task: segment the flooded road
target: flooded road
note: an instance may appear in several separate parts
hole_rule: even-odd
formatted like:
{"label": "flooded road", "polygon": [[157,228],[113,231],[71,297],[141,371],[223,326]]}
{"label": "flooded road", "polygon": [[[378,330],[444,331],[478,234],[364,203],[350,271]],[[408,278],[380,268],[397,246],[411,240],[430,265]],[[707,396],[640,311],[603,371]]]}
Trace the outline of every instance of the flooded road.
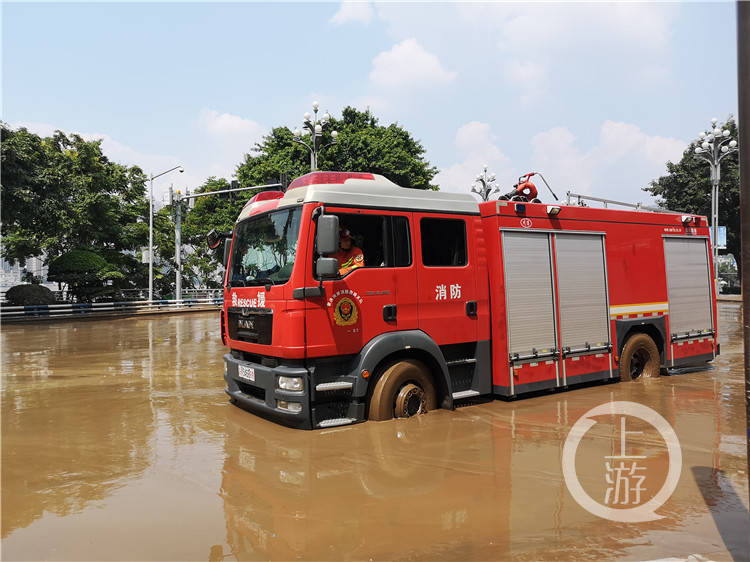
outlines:
{"label": "flooded road", "polygon": [[[319,431],[294,430],[272,424],[230,405],[224,392],[217,312],[113,320],[12,325],[2,327],[2,558],[6,560],[278,560],[509,559],[528,560],[620,558],[638,560],[699,555],[715,560],[750,559],[741,325],[738,306],[720,306],[721,356],[709,367],[652,380],[593,386],[511,402],[493,401],[413,418]],[[657,512],[663,518],[643,523],[616,523],[591,514],[576,502],[563,481],[561,458],[564,440],[576,420],[594,406],[611,401],[631,401],[652,407],[674,427],[682,448],[682,468],[676,490]],[[616,419],[607,415],[580,444],[574,467],[585,490],[601,503],[609,492],[605,458],[618,450],[620,435]],[[648,472],[643,495],[655,494],[665,480],[668,462],[663,443],[644,427],[629,426],[628,451],[643,458]]]}

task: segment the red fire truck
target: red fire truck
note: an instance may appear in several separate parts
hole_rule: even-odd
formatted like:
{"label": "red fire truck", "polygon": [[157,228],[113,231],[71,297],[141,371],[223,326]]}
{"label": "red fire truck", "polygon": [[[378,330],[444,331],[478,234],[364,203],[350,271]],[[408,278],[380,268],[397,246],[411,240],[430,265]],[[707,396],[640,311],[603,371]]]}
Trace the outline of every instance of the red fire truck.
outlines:
{"label": "red fire truck", "polygon": [[[685,214],[619,210],[516,200],[477,202],[471,195],[401,188],[382,176],[368,173],[314,172],[293,180],[286,192],[262,192],[245,205],[225,246],[227,267],[221,323],[221,340],[231,351],[224,356],[226,391],[235,405],[277,422],[299,428],[319,428],[419,414],[437,408],[453,409],[454,402],[480,396],[514,397],[593,382],[656,376],[664,369],[704,363],[718,355],[715,288],[706,217]],[[363,264],[339,274],[340,237],[361,250]]]}

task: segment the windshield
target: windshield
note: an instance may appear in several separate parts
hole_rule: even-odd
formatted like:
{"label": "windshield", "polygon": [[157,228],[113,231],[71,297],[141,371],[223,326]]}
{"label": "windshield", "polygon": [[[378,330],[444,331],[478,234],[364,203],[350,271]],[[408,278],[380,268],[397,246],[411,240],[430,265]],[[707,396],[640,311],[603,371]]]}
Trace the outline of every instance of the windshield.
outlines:
{"label": "windshield", "polygon": [[289,279],[294,265],[301,219],[301,206],[293,209],[274,212],[245,220],[236,227],[231,260],[230,286],[272,285],[286,283]]}

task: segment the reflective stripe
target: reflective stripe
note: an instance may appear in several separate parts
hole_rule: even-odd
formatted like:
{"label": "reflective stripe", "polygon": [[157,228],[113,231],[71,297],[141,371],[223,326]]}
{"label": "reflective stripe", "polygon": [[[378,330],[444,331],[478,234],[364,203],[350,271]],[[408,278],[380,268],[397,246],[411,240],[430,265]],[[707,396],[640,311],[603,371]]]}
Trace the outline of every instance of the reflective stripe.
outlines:
{"label": "reflective stripe", "polygon": [[610,317],[633,315],[649,313],[654,314],[663,314],[667,312],[668,308],[668,302],[656,302],[654,303],[637,303],[621,305],[614,305],[610,306]]}

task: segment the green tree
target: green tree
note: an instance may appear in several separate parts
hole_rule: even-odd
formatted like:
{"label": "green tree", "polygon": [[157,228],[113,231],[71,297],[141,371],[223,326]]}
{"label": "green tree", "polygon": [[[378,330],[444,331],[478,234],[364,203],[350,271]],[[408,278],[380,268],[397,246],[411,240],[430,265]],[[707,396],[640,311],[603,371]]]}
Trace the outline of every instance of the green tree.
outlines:
{"label": "green tree", "polygon": [[[423,189],[438,189],[431,182],[438,170],[424,159],[425,149],[409,132],[397,124],[384,126],[368,111],[363,112],[351,107],[345,107],[340,119],[333,118],[325,128],[322,144],[331,143],[330,131],[337,130],[339,134],[337,143],[322,150],[319,157],[318,169],[332,171],[360,171],[381,174],[398,184],[407,187]],[[260,142],[237,168],[237,176],[242,185],[258,185],[278,181],[279,175],[286,172],[290,179],[310,172],[310,157],[308,149],[293,141],[293,133],[288,127],[276,127]]]}
{"label": "green tree", "polygon": [[[683,153],[682,159],[678,163],[666,162],[668,174],[653,181],[644,190],[655,196],[659,205],[672,210],[704,215],[710,219],[712,186],[711,186],[709,165],[694,154],[697,143],[691,143]],[[721,164],[721,171],[719,189],[719,224],[727,226],[727,252],[733,254],[738,262],[741,258],[740,249],[739,168],[737,153],[724,158]],[[725,127],[730,130],[731,138],[738,139],[738,129],[734,120],[730,115]]]}
{"label": "green tree", "polygon": [[148,203],[145,194],[146,177],[140,168],[124,166],[110,161],[102,152],[101,141],[87,141],[78,135],[56,131],[51,137],[41,137],[23,128],[15,130],[0,122],[0,134],[2,142],[2,182],[0,189],[2,200],[2,256],[12,263],[17,261],[23,264],[28,257],[45,255],[48,263],[75,250],[91,251],[108,264],[109,280],[114,288],[132,287],[142,277],[144,267],[130,252],[146,244],[148,229],[147,217]]}
{"label": "green tree", "polygon": [[6,292],[5,297],[10,306],[29,305],[55,304],[55,297],[51,290],[41,285],[33,284],[17,285],[12,287]]}
{"label": "green tree", "polygon": [[95,252],[84,249],[74,249],[55,258],[49,263],[48,280],[55,282],[66,283],[69,287],[70,292],[80,301],[88,301],[98,297],[110,295],[114,290],[111,282],[124,279],[124,274],[118,270],[116,266],[110,263],[102,256]]}

